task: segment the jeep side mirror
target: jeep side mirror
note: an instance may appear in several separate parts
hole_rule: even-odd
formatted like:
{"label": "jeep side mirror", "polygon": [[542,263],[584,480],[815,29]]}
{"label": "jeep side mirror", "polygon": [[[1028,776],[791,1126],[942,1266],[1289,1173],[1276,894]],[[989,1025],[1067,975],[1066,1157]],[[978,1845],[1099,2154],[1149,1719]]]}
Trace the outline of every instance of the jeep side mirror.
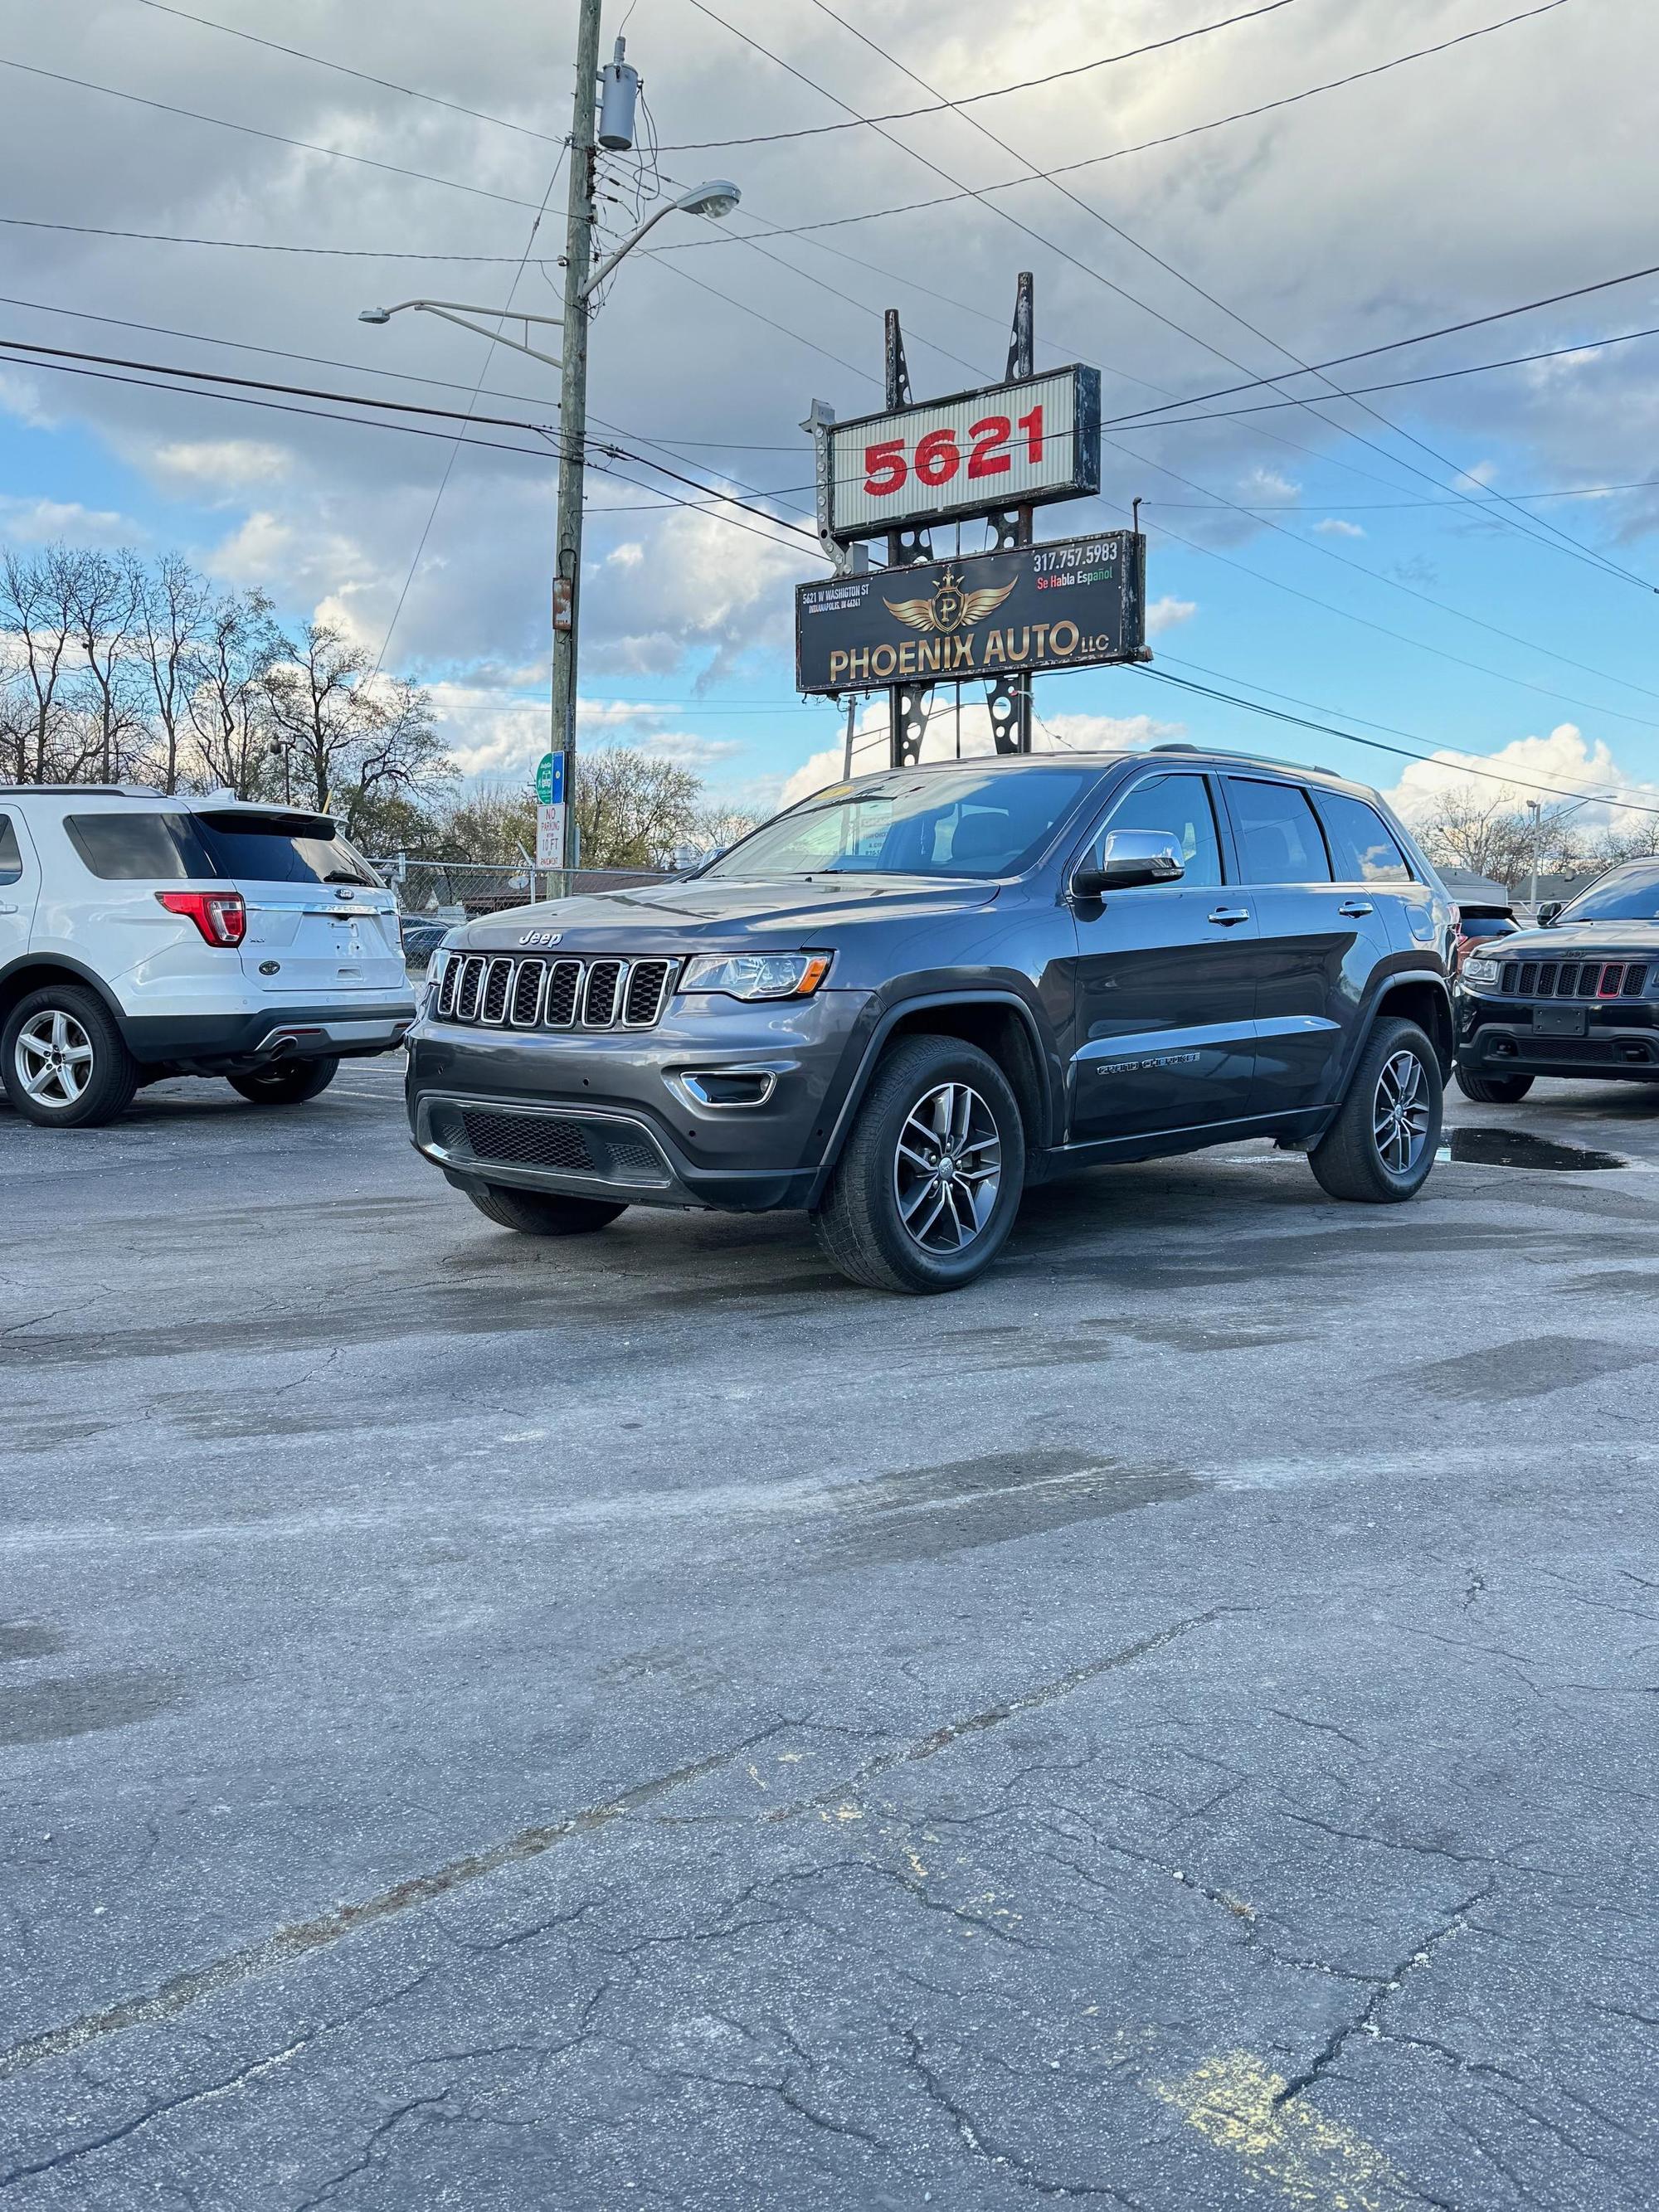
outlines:
{"label": "jeep side mirror", "polygon": [[1182,845],[1170,832],[1125,830],[1111,832],[1105,837],[1098,864],[1085,864],[1073,873],[1072,891],[1079,897],[1098,898],[1110,891],[1178,880],[1184,876],[1185,865]]}
{"label": "jeep side mirror", "polygon": [[1538,927],[1548,927],[1553,924],[1563,909],[1563,902],[1555,901],[1541,903],[1538,909],[1536,920]]}

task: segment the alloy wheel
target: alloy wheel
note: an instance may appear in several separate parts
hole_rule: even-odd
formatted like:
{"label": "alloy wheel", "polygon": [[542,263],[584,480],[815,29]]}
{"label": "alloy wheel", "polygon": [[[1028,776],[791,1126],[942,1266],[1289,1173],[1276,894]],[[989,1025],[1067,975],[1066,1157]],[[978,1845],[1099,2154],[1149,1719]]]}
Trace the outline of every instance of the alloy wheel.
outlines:
{"label": "alloy wheel", "polygon": [[994,1213],[1001,1182],[1000,1139],[991,1111],[979,1092],[965,1083],[950,1082],[930,1090],[914,1104],[901,1129],[894,1158],[893,1184],[900,1219],[908,1235],[923,1249],[932,1254],[953,1254],[965,1249],[981,1233]]}
{"label": "alloy wheel", "polygon": [[19,1030],[14,1048],[17,1076],[28,1097],[50,1108],[70,1107],[79,1101],[93,1073],[94,1047],[87,1032],[74,1015],[49,1007],[31,1017]]}
{"label": "alloy wheel", "polygon": [[1426,1139],[1431,1119],[1428,1086],[1423,1066],[1414,1053],[1405,1049],[1389,1056],[1379,1074],[1373,1105],[1373,1131],[1378,1155],[1384,1167],[1395,1176],[1407,1176],[1419,1164]]}

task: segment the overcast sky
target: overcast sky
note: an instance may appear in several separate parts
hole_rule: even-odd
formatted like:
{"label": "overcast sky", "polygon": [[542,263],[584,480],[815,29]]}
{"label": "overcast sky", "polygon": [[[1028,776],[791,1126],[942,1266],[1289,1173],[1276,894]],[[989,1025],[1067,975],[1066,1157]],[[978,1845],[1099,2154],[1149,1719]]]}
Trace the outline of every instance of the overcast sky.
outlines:
{"label": "overcast sky", "polygon": [[[811,465],[799,423],[815,394],[848,414],[880,401],[881,309],[900,307],[918,397],[1000,376],[1017,271],[1036,271],[1039,362],[1098,364],[1108,418],[1491,313],[1658,262],[1659,140],[1651,122],[1659,21],[1626,0],[1566,0],[1437,53],[1400,58],[1498,23],[1540,0],[1294,0],[1138,58],[1079,67],[1243,13],[1262,0],[663,0],[607,7],[605,52],[623,15],[671,180],[732,177],[744,205],[726,224],[671,217],[614,281],[594,329],[590,402],[599,434],[801,523]],[[0,335],[115,356],[464,409],[521,422],[556,421],[556,372],[422,315],[366,328],[358,308],[422,295],[556,313],[565,178],[532,238],[570,118],[574,1],[198,0],[189,16],[146,0],[3,1],[0,55],[7,67]],[[1143,495],[1158,667],[1413,744],[1456,749],[1579,788],[1659,785],[1658,485],[1506,507],[1490,499],[1659,479],[1655,339],[1598,343],[1659,322],[1659,283],[1650,278],[1336,371],[1352,386],[1571,346],[1557,359],[1342,401],[1307,377],[1285,388],[1316,400],[1194,428],[1108,430],[1102,501],[1039,511],[1040,536],[1114,525]],[[226,582],[263,585],[296,620],[321,609],[439,690],[450,745],[471,774],[520,775],[543,750],[554,471],[541,459],[14,365],[0,372],[0,533],[183,549]],[[833,710],[793,700],[791,588],[823,568],[815,545],[744,516],[661,505],[685,489],[630,461],[591,480],[583,662],[584,738],[646,743],[697,766],[734,799],[765,806],[837,743]],[[1121,670],[1046,678],[1037,704],[1054,743],[1181,735],[1314,759],[1392,787],[1403,764]],[[956,112],[743,145],[1056,73],[1056,81]],[[621,229],[652,181],[627,157],[607,164],[606,220]],[[29,223],[238,242],[235,246],[100,236]],[[933,744],[955,744],[955,717],[941,696]],[[962,741],[983,743],[983,716],[969,702]],[[214,24],[303,49],[295,58]]]}

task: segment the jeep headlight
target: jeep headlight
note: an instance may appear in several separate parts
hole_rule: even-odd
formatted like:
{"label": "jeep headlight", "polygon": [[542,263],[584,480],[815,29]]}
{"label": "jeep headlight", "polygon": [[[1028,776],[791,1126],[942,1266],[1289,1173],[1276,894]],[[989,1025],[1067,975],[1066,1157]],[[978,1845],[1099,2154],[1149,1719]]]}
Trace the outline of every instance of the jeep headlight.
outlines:
{"label": "jeep headlight", "polygon": [[1462,971],[1464,978],[1469,982],[1477,986],[1495,987],[1501,981],[1502,963],[1493,958],[1477,956],[1466,960]]}
{"label": "jeep headlight", "polygon": [[689,962],[678,988],[681,993],[716,993],[750,1001],[806,997],[816,992],[830,970],[830,956],[803,953],[755,953],[696,956]]}

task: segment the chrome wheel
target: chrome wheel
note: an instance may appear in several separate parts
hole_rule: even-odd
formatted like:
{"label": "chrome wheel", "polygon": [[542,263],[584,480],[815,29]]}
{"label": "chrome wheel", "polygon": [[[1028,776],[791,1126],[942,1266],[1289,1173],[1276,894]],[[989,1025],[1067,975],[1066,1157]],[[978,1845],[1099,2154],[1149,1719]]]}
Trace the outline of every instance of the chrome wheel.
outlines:
{"label": "chrome wheel", "polygon": [[900,1219],[908,1235],[923,1249],[933,1254],[955,1254],[972,1243],[992,1218],[1001,1182],[1000,1140],[996,1124],[984,1099],[968,1084],[951,1082],[931,1089],[913,1106],[900,1131],[893,1166],[893,1186]]}
{"label": "chrome wheel", "polygon": [[1404,1049],[1389,1057],[1380,1072],[1373,1103],[1373,1132],[1378,1156],[1385,1168],[1395,1176],[1406,1176],[1417,1166],[1424,1149],[1431,1117],[1428,1086],[1423,1066],[1414,1053]]}
{"label": "chrome wheel", "polygon": [[27,1096],[49,1109],[74,1106],[81,1098],[93,1072],[94,1048],[86,1030],[72,1014],[47,1008],[32,1017],[21,1026],[15,1039],[15,1055],[17,1077]]}

